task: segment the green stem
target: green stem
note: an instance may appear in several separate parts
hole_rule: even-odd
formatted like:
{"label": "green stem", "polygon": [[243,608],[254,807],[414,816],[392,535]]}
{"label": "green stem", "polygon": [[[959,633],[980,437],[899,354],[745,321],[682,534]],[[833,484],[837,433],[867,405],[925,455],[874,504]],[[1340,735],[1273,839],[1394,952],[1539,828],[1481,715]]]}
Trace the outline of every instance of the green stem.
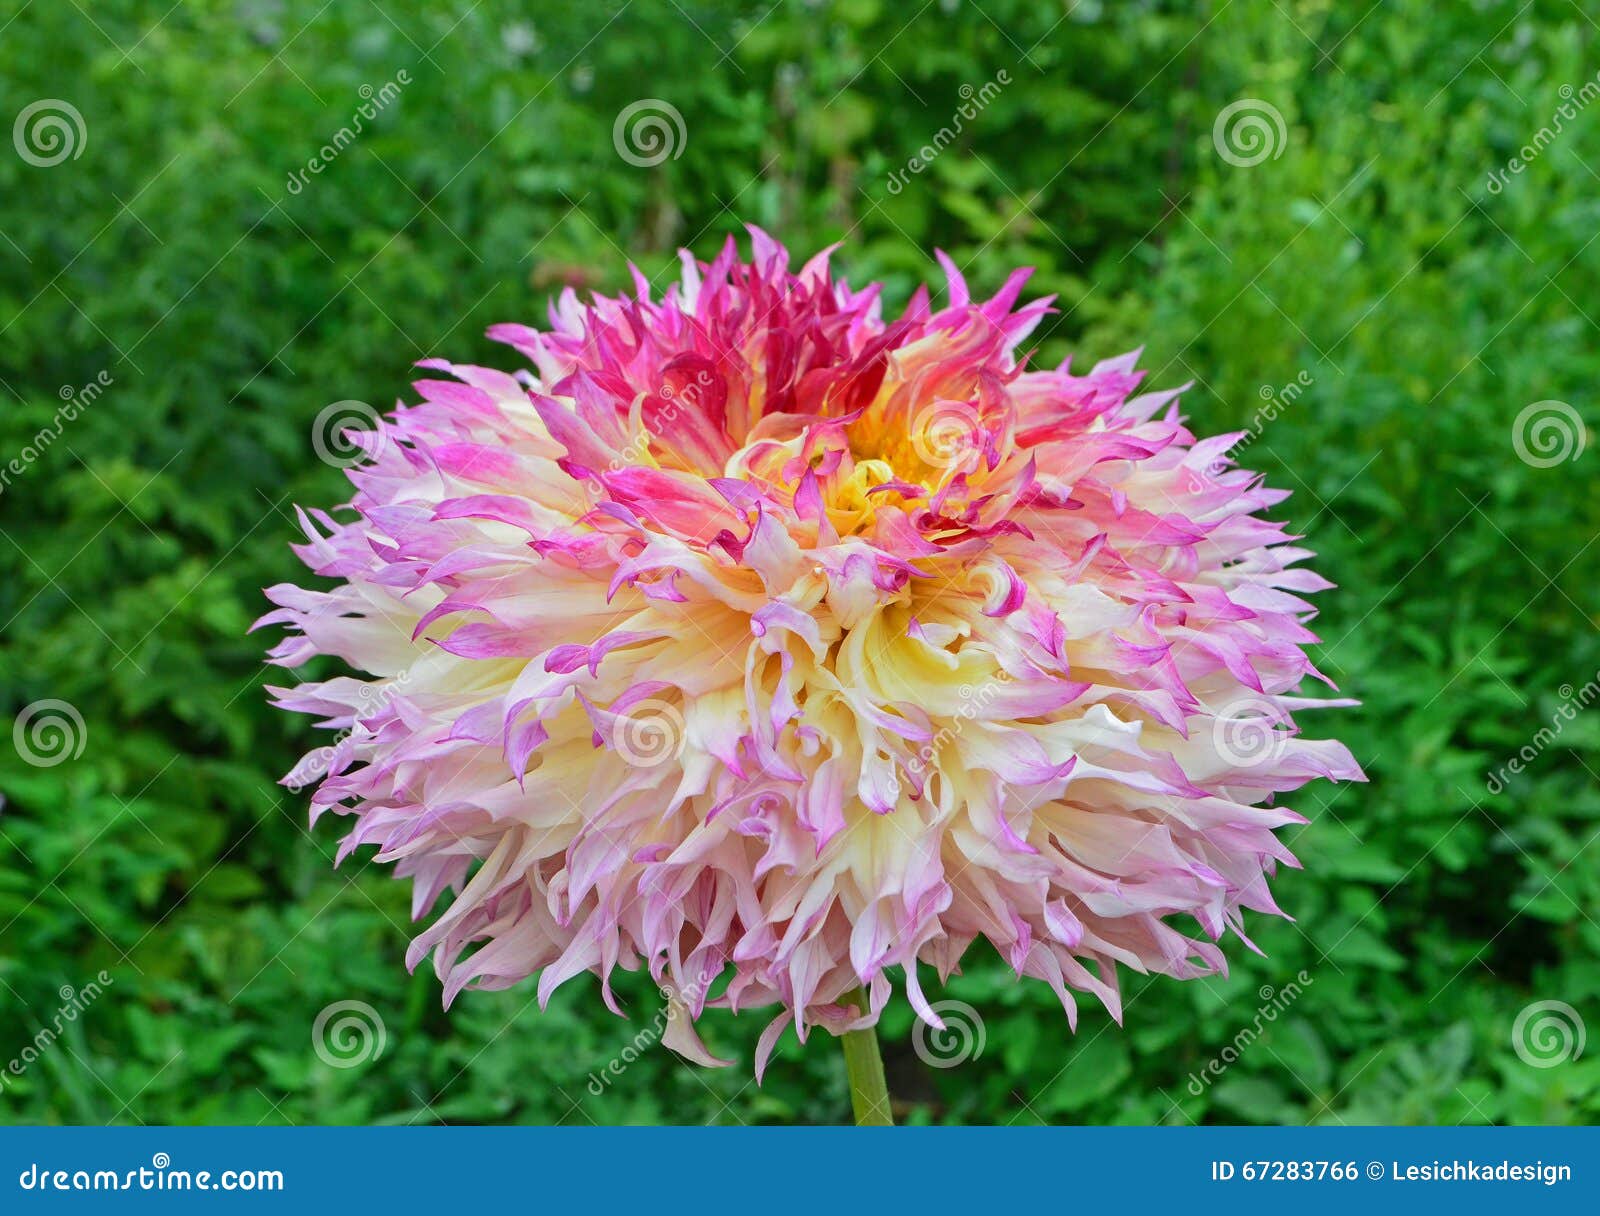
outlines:
{"label": "green stem", "polygon": [[[846,1061],[853,1112],[857,1126],[893,1126],[893,1120],[883,1065],[874,1028],[870,1026],[862,1029],[848,1031],[841,1038]],[[844,997],[842,1003],[853,1004],[860,1009],[866,1009],[866,995],[858,988]]]}

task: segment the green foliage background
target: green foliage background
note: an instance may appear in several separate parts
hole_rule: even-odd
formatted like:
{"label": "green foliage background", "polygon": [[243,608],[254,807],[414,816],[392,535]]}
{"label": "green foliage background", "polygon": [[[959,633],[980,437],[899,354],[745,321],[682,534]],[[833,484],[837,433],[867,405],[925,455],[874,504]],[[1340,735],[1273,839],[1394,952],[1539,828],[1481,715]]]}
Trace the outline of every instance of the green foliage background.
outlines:
{"label": "green foliage background", "polygon": [[[594,1095],[588,1082],[659,1013],[648,985],[628,985],[632,1022],[604,1013],[592,982],[570,983],[541,1014],[529,990],[467,995],[446,1016],[431,972],[406,975],[407,893],[361,855],[334,871],[335,824],[308,829],[303,799],[274,784],[313,739],[306,723],[265,708],[260,587],[293,577],[291,505],[339,502],[345,483],[310,451],[311,420],[342,398],[388,406],[419,357],[505,363],[481,331],[500,319],[536,320],[562,282],[622,288],[629,256],[663,284],[680,242],[706,256],[745,220],[767,226],[801,254],[844,237],[839,266],[903,299],[943,246],[984,290],[1024,263],[1061,306],[1041,332],[1043,357],[1094,360],[1142,343],[1158,387],[1194,379],[1185,410],[1202,433],[1249,427],[1267,394],[1306,374],[1312,385],[1246,448],[1246,460],[1295,494],[1281,510],[1321,554],[1320,666],[1365,705],[1316,722],[1349,742],[1373,783],[1304,791],[1292,844],[1306,866],[1275,885],[1292,922],[1258,920],[1230,978],[1187,983],[1129,977],[1126,1029],[1087,1009],[1074,1036],[1043,987],[1015,985],[998,959],[980,958],[948,991],[983,1014],[984,1053],[948,1072],[919,1062],[904,1008],[881,1028],[904,1119],[961,1122],[1589,1122],[1600,1110],[1600,1052],[1536,1069],[1513,1052],[1514,1020],[1533,1001],[1564,1000],[1600,1031],[1597,709],[1555,718],[1566,698],[1596,676],[1597,450],[1539,469],[1512,451],[1512,422],[1527,403],[1556,398],[1596,418],[1600,105],[1580,113],[1496,194],[1487,183],[1600,67],[1600,27],[1568,0],[1219,3],[798,0],[407,5],[398,0],[107,0],[88,6],[32,0],[0,30],[0,118],[44,97],[76,105],[88,132],[79,157],[39,169],[0,144],[0,454],[9,460],[52,424],[63,397],[105,372],[112,386],[0,494],[0,713],[60,697],[83,714],[85,750],[57,767],[32,768],[0,741],[0,1120],[36,1122],[807,1122],[846,1116],[841,1058],[826,1038],[785,1046],[760,1089],[748,1067],[761,1016],[712,1016],[707,1041],[739,1066],[708,1073],[652,1049]],[[315,1012],[340,999],[369,1002],[388,1029],[383,1055],[357,1069],[331,1069],[310,1048]],[[682,155],[652,169],[624,163],[611,142],[618,111],[643,96],[668,99],[686,120]],[[1218,157],[1211,125],[1224,106],[1246,96],[1270,102],[1286,121],[1278,155],[1244,168]],[[887,178],[1002,69],[1012,81],[929,169],[894,194]],[[288,179],[400,68],[414,83],[298,194]],[[20,1077],[5,1066],[101,968],[114,982]],[[1218,1079],[1190,1083],[1302,970],[1311,982]],[[1562,730],[1498,795],[1485,779],[1557,719]]]}

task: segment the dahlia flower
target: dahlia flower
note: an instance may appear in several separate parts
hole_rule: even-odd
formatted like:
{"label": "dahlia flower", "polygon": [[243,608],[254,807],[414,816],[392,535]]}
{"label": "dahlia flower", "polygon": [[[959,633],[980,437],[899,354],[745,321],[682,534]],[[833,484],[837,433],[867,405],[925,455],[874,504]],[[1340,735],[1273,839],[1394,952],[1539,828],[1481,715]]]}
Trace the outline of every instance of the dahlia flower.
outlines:
{"label": "dahlia flower", "polygon": [[1120,1018],[1118,966],[1184,978],[1225,971],[1224,935],[1245,936],[1244,909],[1281,915],[1266,882],[1279,863],[1297,864],[1273,830],[1305,820],[1273,799],[1315,778],[1361,778],[1343,745],[1300,737],[1291,712],[1339,702],[1293,695],[1310,676],[1307,593],[1330,585],[1297,564],[1309,554],[1260,513],[1285,497],[1226,459],[1237,434],[1196,440],[1175,411],[1179,389],[1137,395],[1136,350],[1088,370],[1030,370],[1016,352],[1051,302],[1018,303],[1027,270],[980,303],[945,255],[946,306],[920,288],[897,319],[884,319],[879,283],[857,290],[831,275],[827,250],[794,272],[781,245],[755,229],[750,262],[730,242],[709,265],[682,254],[682,279],[657,301],[637,269],[635,294],[554,303],[546,331],[509,323],[488,330],[532,364],[513,373],[428,359],[420,397],[363,433],[348,516],[302,511],[302,559],[333,588],[270,587],[268,622],[289,627],[271,660],[288,668],[331,654],[359,673],[272,690],[278,706],[318,716],[338,737],[290,775],[318,780],[311,808],[351,816],[340,857],[365,844],[414,884],[414,916],[448,903],[412,943],[409,966],[431,954],[448,1004],[464,988],[500,989],[536,975],[540,1003],[571,977],[592,971],[613,1011],[612,972],[646,967],[672,997],[671,1046],[711,1064],[694,1024],[707,1007],[774,1010],[756,1056],[758,1076],[785,1027],[844,1033],[874,1024],[898,984],[922,1020],[942,1024],[924,984],[948,977],[982,937],[1021,975],[1049,984],[1075,1027],[1075,994],[1092,994]]}

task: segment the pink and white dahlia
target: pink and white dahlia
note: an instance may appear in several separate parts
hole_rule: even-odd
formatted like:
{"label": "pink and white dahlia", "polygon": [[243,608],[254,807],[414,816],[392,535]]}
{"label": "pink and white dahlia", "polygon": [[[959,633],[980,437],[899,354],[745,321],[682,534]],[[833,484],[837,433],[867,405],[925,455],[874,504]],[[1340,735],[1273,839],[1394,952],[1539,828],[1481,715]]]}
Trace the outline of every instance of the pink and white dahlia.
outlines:
{"label": "pink and white dahlia", "polygon": [[1244,936],[1243,909],[1279,914],[1266,879],[1293,858],[1273,830],[1303,820],[1274,799],[1316,777],[1361,778],[1343,745],[1300,737],[1292,711],[1337,703],[1293,695],[1310,676],[1307,593],[1330,585],[1297,564],[1309,554],[1260,513],[1286,497],[1225,459],[1236,434],[1196,441],[1176,412],[1177,389],[1137,395],[1136,351],[1088,370],[1030,370],[1016,352],[1050,302],[1017,305],[1026,270],[981,303],[942,254],[949,302],[937,310],[920,288],[897,319],[884,320],[878,283],[858,291],[830,274],[827,250],[793,273],[783,247],[756,230],[750,263],[731,242],[709,265],[684,252],[682,280],[656,302],[638,271],[634,296],[559,299],[545,332],[512,323],[489,330],[533,365],[513,373],[429,359],[419,395],[364,435],[347,514],[303,513],[302,559],[334,588],[271,587],[269,621],[290,627],[271,660],[289,668],[331,654],[359,673],[272,691],[340,735],[290,775],[321,775],[311,807],[352,816],[340,856],[364,844],[414,883],[414,915],[448,904],[411,946],[411,966],[431,953],[448,1002],[465,987],[502,988],[537,974],[540,1001],[576,974],[594,972],[612,1009],[611,972],[647,966],[689,1016],[672,1019],[674,1047],[708,1061],[691,1024],[708,1007],[776,1007],[757,1068],[788,1023],[840,1032],[876,1022],[900,973],[910,1005],[937,1026],[920,965],[945,979],[981,936],[1018,972],[1049,984],[1075,1023],[1075,990],[1120,1013],[1117,965],[1184,978],[1224,971],[1223,935]]}

